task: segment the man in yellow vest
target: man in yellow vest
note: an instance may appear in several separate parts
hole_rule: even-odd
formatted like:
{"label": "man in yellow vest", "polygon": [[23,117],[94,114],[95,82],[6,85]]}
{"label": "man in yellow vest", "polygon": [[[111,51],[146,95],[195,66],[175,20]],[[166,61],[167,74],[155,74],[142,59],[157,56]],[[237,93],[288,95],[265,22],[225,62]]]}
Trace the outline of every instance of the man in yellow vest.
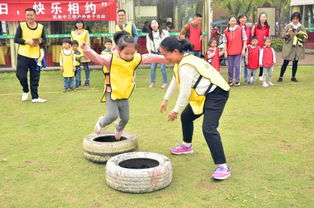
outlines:
{"label": "man in yellow vest", "polygon": [[19,80],[21,85],[23,89],[22,101],[26,101],[28,99],[28,95],[29,89],[27,75],[29,69],[30,72],[30,87],[32,98],[32,103],[42,103],[48,101],[45,99],[43,99],[38,96],[38,88],[40,76],[40,68],[37,67],[37,62],[41,55],[40,49],[40,45],[46,43],[46,38],[43,25],[36,22],[36,11],[30,7],[25,10],[26,16],[26,22],[21,22],[17,28],[15,36],[14,41],[19,44],[18,50],[17,63],[16,75]]}
{"label": "man in yellow vest", "polygon": [[119,9],[117,12],[117,22],[118,20],[116,27],[116,32],[123,31],[123,30],[129,33],[134,39],[136,41],[138,40],[138,36],[137,29],[134,23],[130,22],[126,22],[126,11],[123,9]]}

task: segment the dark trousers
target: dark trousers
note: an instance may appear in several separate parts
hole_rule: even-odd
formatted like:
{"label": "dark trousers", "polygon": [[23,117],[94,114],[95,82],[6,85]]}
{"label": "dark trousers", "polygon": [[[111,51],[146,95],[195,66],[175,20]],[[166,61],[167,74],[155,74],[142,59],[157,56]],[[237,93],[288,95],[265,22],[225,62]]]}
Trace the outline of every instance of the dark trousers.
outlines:
{"label": "dark trousers", "polygon": [[[219,120],[222,114],[224,107],[229,96],[229,92],[225,91],[218,87],[212,92],[206,95],[206,100],[204,106],[204,110],[203,115],[204,115],[202,127],[203,133],[204,136],[210,151],[215,164],[221,164],[226,163],[226,160],[220,135],[217,129],[219,124]],[[192,110],[192,109],[189,103],[183,112],[182,111],[181,117],[181,121],[183,137],[183,141],[187,143],[191,143],[192,141],[194,125],[193,126],[193,121],[198,118],[202,115],[195,115]]]}
{"label": "dark trousers", "polygon": [[31,91],[32,99],[36,99],[39,97],[38,94],[38,88],[40,77],[40,71],[36,71],[37,64],[33,58],[29,58],[24,56],[18,55],[17,60],[17,65],[16,76],[20,82],[20,83],[23,88],[23,92],[28,93],[29,91],[28,81],[27,77],[28,69],[30,72],[30,87]]}
{"label": "dark trousers", "polygon": [[[284,60],[283,65],[282,65],[280,73],[280,77],[284,77],[283,76],[289,63],[289,60]],[[298,64],[298,60],[294,60],[296,61],[293,61],[292,70],[292,77],[295,77],[297,70]]]}
{"label": "dark trousers", "polygon": [[259,76],[259,77],[263,76],[263,67],[260,67]]}

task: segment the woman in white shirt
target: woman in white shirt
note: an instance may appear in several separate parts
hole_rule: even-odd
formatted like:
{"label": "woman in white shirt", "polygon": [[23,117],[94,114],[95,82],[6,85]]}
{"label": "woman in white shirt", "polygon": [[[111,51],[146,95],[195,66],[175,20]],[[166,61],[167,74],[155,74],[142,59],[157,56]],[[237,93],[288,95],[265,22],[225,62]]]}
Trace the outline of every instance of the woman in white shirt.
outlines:
{"label": "woman in white shirt", "polygon": [[[149,27],[149,33],[147,34],[146,41],[146,46],[149,53],[157,54],[161,54],[159,52],[159,48],[161,41],[165,38],[169,36],[169,35],[168,31],[160,29],[160,25],[157,20],[153,19],[150,23],[148,29]],[[156,72],[157,64],[159,63],[152,63],[151,66],[151,82],[149,86],[151,88],[155,87],[156,76]],[[160,64],[160,66],[162,73],[163,83],[160,88],[166,88],[168,82],[167,80],[167,76],[166,65],[164,64]]]}

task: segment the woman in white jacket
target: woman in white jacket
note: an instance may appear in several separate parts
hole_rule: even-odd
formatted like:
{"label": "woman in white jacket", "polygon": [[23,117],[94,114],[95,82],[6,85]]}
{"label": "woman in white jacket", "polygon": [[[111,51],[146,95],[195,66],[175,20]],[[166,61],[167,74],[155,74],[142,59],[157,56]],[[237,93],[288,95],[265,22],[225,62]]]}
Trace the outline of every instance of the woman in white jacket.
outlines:
{"label": "woman in white jacket", "polygon": [[[154,19],[150,22],[149,27],[149,33],[147,34],[146,41],[146,46],[149,53],[156,54],[160,54],[159,49],[160,44],[164,38],[168,37],[169,35],[168,31],[160,29],[160,25],[157,20]],[[157,64],[159,63],[152,63],[151,66],[151,82],[149,86],[151,88],[155,87],[156,76],[156,72]],[[160,88],[166,88],[168,83],[167,76],[166,65],[164,64],[160,64],[160,66],[162,73],[163,83]]]}

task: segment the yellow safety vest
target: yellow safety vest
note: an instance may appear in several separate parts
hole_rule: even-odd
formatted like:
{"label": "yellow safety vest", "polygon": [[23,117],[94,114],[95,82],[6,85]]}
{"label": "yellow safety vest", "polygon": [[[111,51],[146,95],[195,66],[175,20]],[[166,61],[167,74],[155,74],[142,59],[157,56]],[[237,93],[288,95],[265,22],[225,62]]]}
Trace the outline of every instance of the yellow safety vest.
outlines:
{"label": "yellow safety vest", "polygon": [[[132,27],[133,23],[132,22],[128,22],[128,24],[126,25],[127,26],[122,29],[127,32],[132,36],[133,36],[132,33]],[[116,25],[116,32],[122,31],[120,27],[118,26],[120,25]]]}
{"label": "yellow safety vest", "polygon": [[[202,59],[192,55],[185,55],[179,64],[175,64],[173,71],[178,86],[180,89],[180,84],[179,71],[182,66],[187,64],[193,66],[202,77],[203,78],[209,79],[211,83],[208,89],[209,91],[213,84],[221,88],[226,91],[230,91],[230,87],[228,84],[216,69],[214,68],[207,62]],[[204,103],[205,103],[206,95],[201,95],[197,94],[196,90],[197,86],[193,86],[189,99],[189,103],[194,113],[194,114],[198,115],[203,113]]]}
{"label": "yellow safety vest", "polygon": [[[43,25],[39,23],[37,23],[37,25],[36,29],[30,29],[27,24],[26,22],[21,22],[20,25],[22,32],[22,39],[25,40],[40,39],[42,35],[43,29]],[[25,45],[20,44],[18,50],[18,54],[26,57],[33,58],[39,58],[40,56],[40,49],[39,45],[33,46],[28,45],[30,44],[23,44]]]}
{"label": "yellow safety vest", "polygon": [[75,54],[73,50],[73,52],[75,57],[76,57],[75,61],[74,66],[79,66],[82,64],[77,60],[84,56],[82,55],[81,51],[80,54]]}
{"label": "yellow safety vest", "polygon": [[74,52],[72,51],[70,55],[68,55],[64,54],[63,48],[60,53],[61,53],[62,62],[64,71],[63,72],[63,77],[72,77],[74,76],[74,72],[73,69],[74,65],[73,60]]}
{"label": "yellow safety vest", "polygon": [[126,61],[114,54],[112,54],[111,66],[110,67],[109,76],[110,84],[106,85],[103,96],[101,101],[105,103],[105,99],[106,87],[109,86],[111,87],[111,99],[113,100],[128,99],[131,95],[135,86],[134,81],[134,77],[135,71],[139,64],[141,63],[142,59],[141,55],[137,52],[134,56],[133,60],[129,61]]}
{"label": "yellow safety vest", "polygon": [[90,62],[90,60],[86,59],[85,59],[83,51],[81,48],[82,43],[85,42],[86,42],[87,37],[88,33],[88,31],[84,29],[83,28],[83,32],[78,35],[76,32],[77,31],[71,31],[71,40],[75,40],[78,41],[79,45],[78,49],[81,53],[82,57],[82,61],[80,62]]}

